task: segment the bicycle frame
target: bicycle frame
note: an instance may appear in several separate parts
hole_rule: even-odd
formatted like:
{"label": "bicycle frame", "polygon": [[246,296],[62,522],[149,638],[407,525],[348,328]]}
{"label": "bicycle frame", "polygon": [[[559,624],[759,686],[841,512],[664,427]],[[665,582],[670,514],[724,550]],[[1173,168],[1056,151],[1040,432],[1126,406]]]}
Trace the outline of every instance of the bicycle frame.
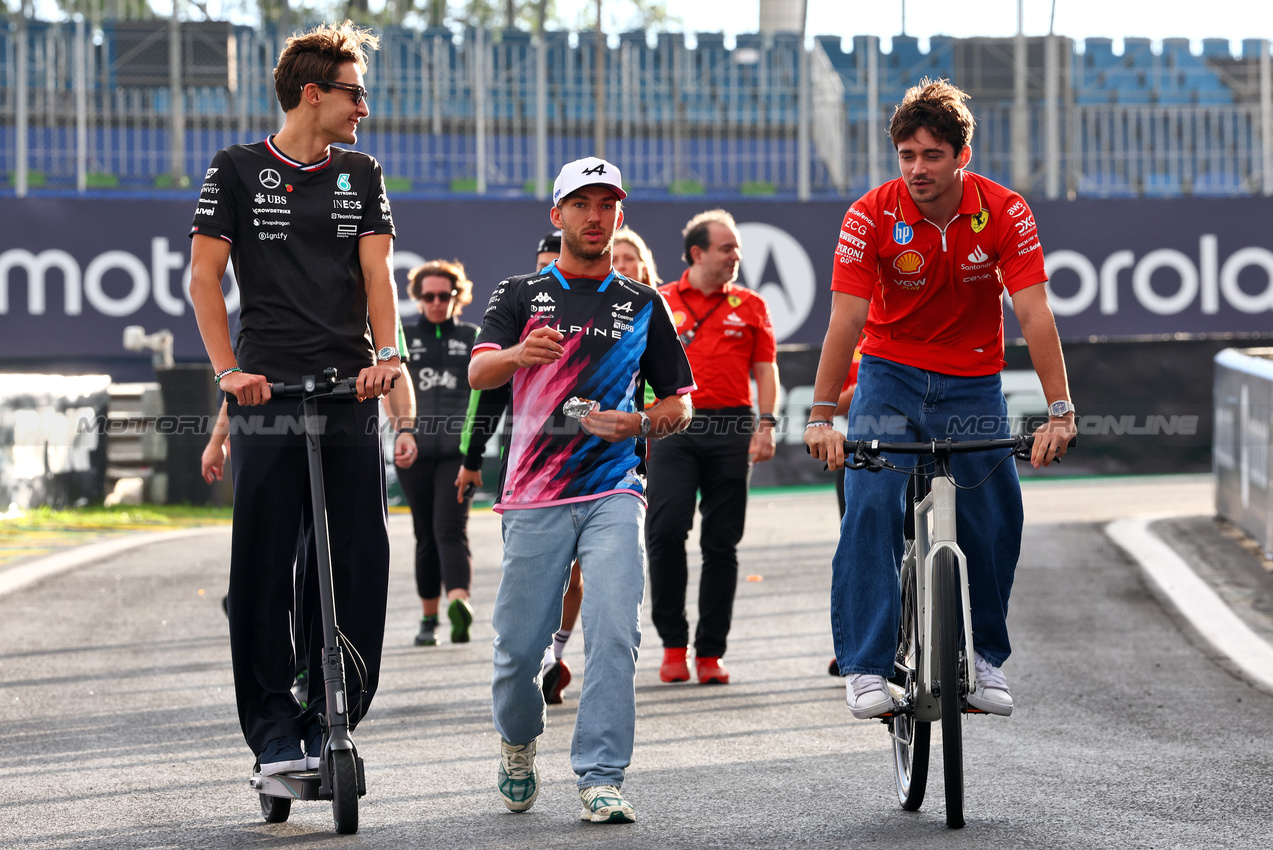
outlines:
{"label": "bicycle frame", "polygon": [[[917,682],[916,695],[911,707],[916,720],[926,722],[938,721],[941,716],[940,702],[932,687],[937,678],[931,644],[933,629],[933,565],[937,553],[943,549],[950,550],[958,562],[962,589],[962,615],[965,646],[965,670],[968,683],[975,682],[971,613],[968,589],[967,560],[956,540],[956,488],[945,474],[944,464],[940,458],[928,492],[914,501],[914,537],[903,564],[903,571],[914,569],[919,607],[917,629],[919,656],[916,673]],[[926,476],[915,472],[917,492],[927,483]]]}

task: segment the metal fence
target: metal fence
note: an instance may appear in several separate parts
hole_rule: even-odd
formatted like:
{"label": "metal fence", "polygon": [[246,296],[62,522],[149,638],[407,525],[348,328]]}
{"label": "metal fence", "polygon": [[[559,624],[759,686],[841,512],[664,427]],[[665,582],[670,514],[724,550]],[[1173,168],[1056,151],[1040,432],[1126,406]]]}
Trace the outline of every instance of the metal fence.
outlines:
{"label": "metal fence", "polygon": [[[700,34],[692,50],[680,34],[623,34],[598,48],[593,34],[548,33],[541,41],[525,33],[388,28],[367,75],[371,116],[364,121],[358,148],[378,157],[395,192],[544,196],[557,164],[600,151],[622,166],[627,184],[648,196],[695,194],[800,197],[853,197],[896,172],[886,127],[897,94],[923,73],[940,74],[966,50],[946,39],[923,55],[896,41],[893,54],[881,54],[877,38],[858,37],[851,54],[838,54],[820,38],[808,52],[797,34],[741,35],[728,50],[720,35]],[[186,188],[221,146],[257,141],[282,123],[271,72],[283,40],[273,29],[256,30],[217,22],[115,22],[95,30],[84,24],[15,20],[0,28],[0,191],[131,191]],[[1257,99],[1227,104],[1128,104],[1091,101],[1095,78],[1071,47],[1034,75],[1017,100],[977,98],[973,106],[978,122],[973,169],[1027,192],[1061,196],[1243,195],[1273,191],[1273,133],[1265,44]]]}

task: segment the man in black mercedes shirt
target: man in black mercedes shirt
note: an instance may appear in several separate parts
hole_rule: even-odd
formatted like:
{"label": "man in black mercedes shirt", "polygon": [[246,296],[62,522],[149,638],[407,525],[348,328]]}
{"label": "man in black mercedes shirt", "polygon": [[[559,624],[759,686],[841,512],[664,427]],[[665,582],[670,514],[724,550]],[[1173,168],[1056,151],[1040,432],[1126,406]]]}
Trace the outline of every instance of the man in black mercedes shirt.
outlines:
{"label": "man in black mercedes shirt", "polygon": [[[396,296],[391,266],[392,221],[379,164],[369,156],[333,146],[354,143],[359,121],[368,114],[363,78],[367,50],[378,47],[377,38],[347,22],[289,38],[274,72],[276,93],[286,117],[281,131],[261,142],[219,150],[208,169],[193,222],[191,295],[205,347],[230,407],[234,508],[228,613],[236,697],[242,729],[264,775],[318,766],[322,736],[318,718],[326,711],[322,676],[313,676],[305,710],[291,694],[295,654],[307,653],[311,670],[319,670],[322,636],[314,582],[308,579],[301,611],[293,611],[297,533],[311,519],[305,438],[297,432],[298,400],[271,398],[270,382],[294,382],[334,366],[341,377],[357,375],[358,401],[321,399],[324,480],[337,617],[344,633],[365,662],[366,676],[360,683],[350,664],[348,717],[352,728],[366,712],[377,686],[385,619],[389,556],[383,466],[374,398],[386,394],[401,369],[396,343]],[[232,260],[240,292],[242,326],[236,343],[231,344],[221,283],[227,262]],[[301,618],[311,645],[293,648],[292,618]]]}

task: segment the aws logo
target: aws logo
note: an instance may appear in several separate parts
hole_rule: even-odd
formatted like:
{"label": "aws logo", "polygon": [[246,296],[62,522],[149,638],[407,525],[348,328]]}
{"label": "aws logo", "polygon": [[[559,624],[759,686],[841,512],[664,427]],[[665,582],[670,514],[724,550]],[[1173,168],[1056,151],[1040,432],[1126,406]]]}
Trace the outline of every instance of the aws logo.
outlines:
{"label": "aws logo", "polygon": [[893,264],[895,269],[900,273],[904,275],[911,275],[918,274],[922,269],[925,261],[923,256],[918,252],[914,250],[907,250],[896,257]]}

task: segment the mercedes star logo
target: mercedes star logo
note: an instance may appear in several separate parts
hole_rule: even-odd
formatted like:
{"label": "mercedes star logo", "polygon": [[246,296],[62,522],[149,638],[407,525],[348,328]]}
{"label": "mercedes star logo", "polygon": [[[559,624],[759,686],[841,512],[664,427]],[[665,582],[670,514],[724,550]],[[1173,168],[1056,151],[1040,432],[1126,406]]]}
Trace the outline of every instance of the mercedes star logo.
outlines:
{"label": "mercedes star logo", "polygon": [[259,174],[259,179],[261,184],[264,188],[271,189],[277,188],[281,182],[281,178],[278,172],[272,169],[263,169]]}

